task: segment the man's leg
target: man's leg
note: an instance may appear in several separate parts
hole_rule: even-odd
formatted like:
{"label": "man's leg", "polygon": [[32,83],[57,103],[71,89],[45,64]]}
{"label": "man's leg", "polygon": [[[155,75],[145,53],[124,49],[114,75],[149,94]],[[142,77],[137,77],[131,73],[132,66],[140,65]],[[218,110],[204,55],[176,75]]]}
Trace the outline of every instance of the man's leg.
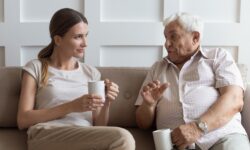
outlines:
{"label": "man's leg", "polygon": [[247,136],[242,134],[238,134],[236,133],[234,134],[230,134],[221,139],[213,145],[210,149],[211,150],[250,150],[249,140]]}
{"label": "man's leg", "polygon": [[31,129],[29,134],[28,145],[28,150],[54,150],[58,149],[63,150],[135,150],[135,142],[132,135],[126,130],[118,127],[81,127],[77,126],[59,127],[40,127]]}

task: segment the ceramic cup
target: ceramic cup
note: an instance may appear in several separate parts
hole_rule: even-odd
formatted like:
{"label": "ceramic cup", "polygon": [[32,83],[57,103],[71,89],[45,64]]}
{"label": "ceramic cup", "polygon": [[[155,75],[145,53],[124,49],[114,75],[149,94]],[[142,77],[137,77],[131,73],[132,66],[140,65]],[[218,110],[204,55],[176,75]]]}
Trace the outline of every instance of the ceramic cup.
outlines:
{"label": "ceramic cup", "polygon": [[173,145],[171,139],[171,130],[169,129],[158,129],[160,130],[153,131],[153,136],[155,144],[155,146],[156,150],[171,150],[173,149]]}
{"label": "ceramic cup", "polygon": [[90,94],[94,94],[98,95],[102,97],[103,103],[105,100],[105,85],[104,81],[89,81],[88,84],[88,93]]}

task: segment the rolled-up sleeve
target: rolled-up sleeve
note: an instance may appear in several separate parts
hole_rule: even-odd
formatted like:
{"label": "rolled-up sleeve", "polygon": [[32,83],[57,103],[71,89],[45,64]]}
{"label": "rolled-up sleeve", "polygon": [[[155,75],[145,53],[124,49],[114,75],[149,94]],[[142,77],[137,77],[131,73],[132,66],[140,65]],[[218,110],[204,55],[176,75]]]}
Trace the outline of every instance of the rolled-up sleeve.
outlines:
{"label": "rolled-up sleeve", "polygon": [[215,60],[214,64],[215,76],[216,84],[215,82],[215,87],[218,88],[227,86],[231,85],[235,85],[241,87],[244,91],[245,89],[241,74],[233,58],[230,53],[223,49],[218,49],[217,53],[215,57],[217,57]]}

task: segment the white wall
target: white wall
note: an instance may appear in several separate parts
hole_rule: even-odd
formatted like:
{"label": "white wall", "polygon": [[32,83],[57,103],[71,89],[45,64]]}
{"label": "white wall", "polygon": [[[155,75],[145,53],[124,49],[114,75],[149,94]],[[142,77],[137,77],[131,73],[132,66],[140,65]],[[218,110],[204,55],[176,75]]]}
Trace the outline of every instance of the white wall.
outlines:
{"label": "white wall", "polygon": [[[249,38],[250,32],[249,28],[250,26],[250,0],[146,0],[0,0],[0,66],[16,66],[23,65],[32,58],[35,58],[40,49],[49,43],[48,23],[53,13],[60,8],[69,7],[77,10],[85,14],[89,21],[89,27],[90,31],[87,52],[85,58],[86,62],[95,66],[151,66],[152,63],[166,55],[163,45],[164,42],[162,20],[166,17],[175,12],[188,12],[199,15],[205,20],[205,28],[203,45],[207,47],[223,47],[229,50],[237,62],[247,64],[250,70],[250,62],[248,58],[250,46]],[[248,73],[248,81],[250,81],[250,71]]]}

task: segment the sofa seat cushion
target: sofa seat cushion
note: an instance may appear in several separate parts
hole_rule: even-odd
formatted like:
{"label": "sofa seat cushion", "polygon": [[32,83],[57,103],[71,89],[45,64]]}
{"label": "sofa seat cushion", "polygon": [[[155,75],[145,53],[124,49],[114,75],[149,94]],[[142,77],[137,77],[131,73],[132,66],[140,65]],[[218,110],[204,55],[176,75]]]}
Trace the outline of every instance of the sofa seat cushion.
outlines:
{"label": "sofa seat cushion", "polygon": [[27,150],[27,135],[26,131],[21,131],[16,128],[0,128],[0,150]]}
{"label": "sofa seat cushion", "polygon": [[155,148],[153,140],[152,132],[154,131],[150,130],[144,130],[137,128],[126,128],[133,136],[136,142],[136,150],[154,150]]}

